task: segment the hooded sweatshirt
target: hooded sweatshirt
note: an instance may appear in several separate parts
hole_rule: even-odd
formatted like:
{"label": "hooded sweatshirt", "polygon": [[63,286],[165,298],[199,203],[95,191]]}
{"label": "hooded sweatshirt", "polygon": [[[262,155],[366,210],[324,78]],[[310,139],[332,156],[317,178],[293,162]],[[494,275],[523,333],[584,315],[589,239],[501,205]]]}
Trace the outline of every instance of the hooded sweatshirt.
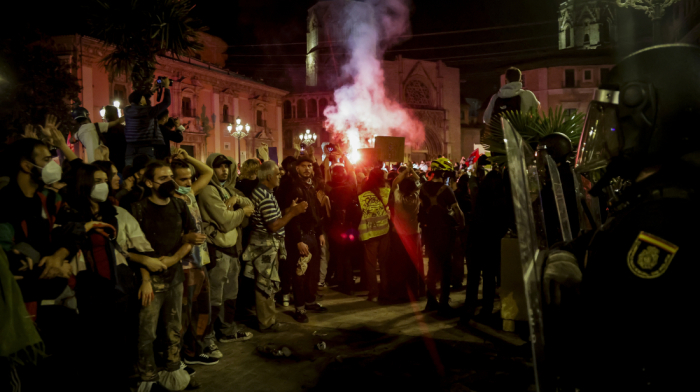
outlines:
{"label": "hooded sweatshirt", "polygon": [[493,95],[487,108],[484,114],[483,122],[488,124],[491,119],[496,99],[501,98],[511,98],[517,95],[519,95],[521,99],[521,112],[526,112],[534,107],[539,109],[540,103],[532,92],[528,90],[524,90],[521,82],[512,82],[501,87],[497,94]]}
{"label": "hooded sweatshirt", "polygon": [[[239,191],[235,189],[236,178],[235,161],[229,157],[233,163],[227,179],[222,185],[215,175],[209,183],[200,193],[198,202],[203,220],[203,233],[207,235],[207,243],[223,252],[234,256],[241,253],[242,242],[241,229],[248,222],[242,208],[253,203]],[[224,202],[236,194],[239,200],[233,210],[228,210]],[[217,157],[223,154],[213,153],[206,160],[207,165],[213,168],[213,163]]]}

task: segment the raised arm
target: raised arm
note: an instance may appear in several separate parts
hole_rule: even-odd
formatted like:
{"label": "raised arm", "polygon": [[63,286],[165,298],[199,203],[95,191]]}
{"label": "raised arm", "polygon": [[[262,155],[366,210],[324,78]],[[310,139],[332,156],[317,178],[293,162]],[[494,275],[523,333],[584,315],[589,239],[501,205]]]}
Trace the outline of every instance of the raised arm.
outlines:
{"label": "raised arm", "polygon": [[213,169],[208,166],[200,161],[188,155],[188,153],[183,149],[178,149],[176,153],[177,157],[188,162],[189,164],[193,165],[196,170],[199,174],[199,178],[192,185],[192,191],[194,195],[198,195],[209,183],[214,173]]}
{"label": "raised arm", "polygon": [[58,148],[62,152],[64,156],[68,161],[72,161],[78,158],[76,154],[67,146],[66,141],[62,134],[58,129],[61,123],[56,123],[56,117],[51,114],[47,115],[45,126],[43,127],[39,125],[40,130],[51,142],[51,144]]}

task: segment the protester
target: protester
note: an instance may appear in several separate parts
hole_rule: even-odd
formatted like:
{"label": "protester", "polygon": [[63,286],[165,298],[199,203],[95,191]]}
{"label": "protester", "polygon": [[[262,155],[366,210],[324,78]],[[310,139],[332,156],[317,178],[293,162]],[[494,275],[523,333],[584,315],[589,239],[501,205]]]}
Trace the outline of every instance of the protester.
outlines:
{"label": "protester", "polygon": [[257,174],[260,167],[260,160],[256,159],[247,159],[242,165],[240,171],[241,171],[240,176],[235,184],[235,188],[239,190],[243,193],[246,198],[251,198],[252,193],[258,185],[259,180]]}
{"label": "protester", "polygon": [[327,308],[319,304],[316,296],[318,288],[320,268],[321,247],[325,245],[325,238],[322,233],[323,217],[320,203],[317,196],[318,186],[318,179],[314,178],[314,165],[311,155],[302,155],[296,161],[296,168],[297,176],[293,185],[289,191],[280,207],[285,210],[290,207],[296,202],[304,202],[308,204],[308,209],[302,214],[298,215],[291,220],[287,226],[285,242],[287,254],[286,262],[296,266],[296,272],[293,276],[293,288],[295,308],[294,319],[302,324],[309,321],[307,311],[319,313],[327,312]]}
{"label": "protester", "polygon": [[[115,126],[111,126],[104,135],[105,143],[109,149],[109,160],[113,162],[119,173],[125,168],[125,162],[126,142],[124,133],[125,129],[124,121],[122,121]],[[103,107],[105,111],[104,120],[111,123],[119,119],[119,109],[114,106],[108,105]]]}
{"label": "protester", "polygon": [[146,167],[151,160],[150,156],[144,155],[138,155],[133,160],[133,165],[128,166],[124,169],[123,176],[124,179],[122,189],[117,193],[115,197],[119,202],[122,207],[129,211],[131,210],[131,204],[143,199],[146,195],[147,192],[145,184],[143,183]]}
{"label": "protester", "polygon": [[135,156],[142,154],[148,155],[151,159],[155,159],[155,148],[164,145],[164,139],[157,121],[157,117],[170,106],[171,101],[170,86],[170,80],[165,77],[162,81],[163,94],[163,98],[162,102],[154,106],[150,106],[150,101],[152,94],[148,91],[139,90],[132,92],[129,96],[129,103],[131,104],[124,109],[125,125],[125,138],[127,143],[127,147],[125,157],[125,165],[131,165]]}
{"label": "protester", "polygon": [[157,118],[159,128],[163,138],[164,144],[155,146],[155,158],[162,160],[171,156],[171,142],[176,143],[181,143],[184,138],[183,134],[184,128],[180,126],[179,119],[173,119],[169,117],[169,110],[165,110],[159,114]]}
{"label": "protester", "polygon": [[73,143],[79,141],[83,144],[87,158],[87,162],[91,163],[98,159],[103,159],[104,155],[100,152],[101,157],[96,157],[95,152],[102,145],[106,146],[105,134],[109,129],[116,127],[124,122],[124,117],[108,122],[101,122],[91,123],[88,110],[81,108],[77,108],[72,113],[73,117],[79,128],[73,137]]}
{"label": "protester", "polygon": [[120,189],[120,180],[116,165],[110,161],[96,161],[92,163],[99,168],[107,174],[107,182],[109,191],[108,194],[108,199],[111,204],[119,206],[119,202],[116,198],[117,191],[118,193]]}
{"label": "protester", "polygon": [[144,175],[144,183],[148,189],[148,197],[132,205],[132,214],[139,223],[154,251],[151,255],[160,259],[168,268],[162,272],[150,274],[150,279],[144,274],[144,284],[150,284],[155,296],[152,302],[144,306],[140,312],[139,341],[139,352],[137,366],[142,383],[148,385],[167,375],[157,371],[153,346],[156,339],[157,326],[161,324],[165,326],[165,339],[167,346],[166,371],[177,377],[182,377],[180,353],[180,343],[181,319],[184,277],[181,260],[191,252],[192,245],[184,242],[181,232],[187,234],[197,231],[197,226],[185,202],[172,196],[179,186],[173,180],[173,171],[164,162],[154,161],[147,166]]}
{"label": "protester", "polygon": [[526,113],[532,110],[540,110],[540,103],[531,91],[523,89],[522,74],[518,68],[512,67],[506,71],[505,76],[506,84],[500,88],[497,94],[493,95],[484,113],[483,121],[487,124],[491,121],[492,117],[496,116],[508,111],[518,111]]}
{"label": "protester", "polygon": [[403,170],[394,180],[392,184],[392,192],[394,196],[394,204],[392,217],[390,271],[388,284],[391,299],[416,301],[425,293],[424,267],[419,229],[418,214],[420,205],[419,190],[419,179],[410,165],[407,170]]}
{"label": "protester", "polygon": [[[362,216],[359,226],[359,235],[364,247],[364,258],[365,276],[368,292],[368,301],[377,302],[379,298],[386,299],[388,295],[387,291],[388,273],[386,265],[390,243],[389,234],[389,220],[388,205],[390,188],[385,186],[385,173],[382,169],[376,168],[371,170],[369,176],[358,192],[358,196],[362,212]],[[378,265],[380,270],[380,284],[377,283],[377,271]]]}
{"label": "protester", "polygon": [[252,218],[253,229],[250,243],[243,253],[242,260],[246,262],[245,269],[245,276],[255,281],[256,308],[259,327],[261,331],[277,332],[285,328],[276,320],[274,294],[280,289],[280,282],[278,270],[280,259],[287,259],[287,254],[284,247],[285,227],[292,218],[306,211],[308,203],[303,201],[299,203],[293,202],[283,216],[278,204],[272,193],[273,189],[279,186],[280,178],[278,166],[272,161],[266,161],[260,168],[258,172],[260,181],[257,187],[253,192],[252,198],[255,208]]}
{"label": "protester", "polygon": [[[428,287],[426,311],[438,310],[442,316],[449,317],[453,315],[453,309],[449,306],[450,288],[451,257],[455,239],[457,227],[464,227],[464,216],[458,205],[452,189],[444,183],[453,175],[453,165],[445,158],[439,158],[431,162],[431,181],[422,185],[420,193],[421,205],[419,217],[429,259],[429,266],[427,280]],[[441,280],[440,293],[437,289],[438,280]],[[438,294],[441,299],[438,303]]]}
{"label": "protester", "polygon": [[[296,171],[296,158],[292,156],[288,156],[282,162],[282,166],[285,170],[285,174],[281,176],[280,184],[275,193],[275,197],[277,201],[278,205],[283,205],[285,201],[285,197],[290,193],[296,182],[298,175]],[[281,262],[279,267],[280,281],[281,287],[278,296],[282,306],[286,307],[290,306],[293,278],[296,272],[296,264],[289,258]],[[246,240],[250,238],[250,234],[253,227],[249,225],[244,231],[244,236]]]}
{"label": "protester", "polygon": [[206,337],[210,352],[216,352],[215,335],[218,335],[218,340],[223,343],[244,341],[253,337],[252,333],[241,331],[235,320],[239,283],[239,274],[241,267],[239,256],[242,251],[242,225],[245,218],[250,216],[254,210],[251,202],[239,192],[235,193],[233,186],[236,182],[235,163],[229,158],[221,154],[213,153],[207,159],[207,166],[213,169],[214,175],[202,192],[199,197],[203,222],[203,230],[206,235],[212,263],[209,268],[211,291],[212,321]]}
{"label": "protester", "polygon": [[[211,306],[210,301],[210,280],[206,268],[210,263],[209,249],[206,241],[207,237],[203,232],[203,220],[199,205],[196,198],[209,183],[214,173],[212,169],[206,165],[189,156],[185,150],[178,149],[171,163],[174,179],[178,186],[174,196],[183,200],[188,206],[197,227],[197,233],[193,234],[191,243],[193,247],[192,252],[182,260],[185,283],[184,290],[182,316],[183,362],[190,365],[196,364],[207,365],[216,364],[223,355],[215,345],[207,345],[205,337],[211,330],[212,319],[210,315]],[[193,174],[200,176],[195,180]]]}

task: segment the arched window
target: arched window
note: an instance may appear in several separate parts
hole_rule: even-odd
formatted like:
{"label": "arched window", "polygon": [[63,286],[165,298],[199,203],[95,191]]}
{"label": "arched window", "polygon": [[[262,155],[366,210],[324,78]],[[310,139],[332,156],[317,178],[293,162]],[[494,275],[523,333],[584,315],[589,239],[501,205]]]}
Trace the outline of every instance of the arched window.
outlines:
{"label": "arched window", "polygon": [[308,116],[309,118],[313,118],[318,117],[317,107],[317,103],[315,99],[310,99],[308,102]]}
{"label": "arched window", "polygon": [[292,117],[292,105],[291,101],[287,100],[285,100],[283,104],[284,119],[291,119]]}
{"label": "arched window", "polygon": [[567,48],[571,46],[571,30],[568,26],[565,31],[566,38],[565,36],[566,42],[566,46]]}
{"label": "arched window", "polygon": [[320,117],[325,118],[324,112],[327,106],[328,106],[328,102],[326,98],[321,98],[319,101],[318,105],[319,107],[319,113]]}
{"label": "arched window", "polygon": [[182,100],[182,116],[185,117],[194,117],[194,113],[192,109],[192,103],[190,98],[188,97],[183,97]]}
{"label": "arched window", "polygon": [[304,100],[303,99],[299,99],[297,102],[297,118],[306,118],[306,104]]}
{"label": "arched window", "polygon": [[230,122],[229,117],[229,109],[227,105],[225,105],[223,106],[222,117],[222,122],[227,123],[229,123]]}

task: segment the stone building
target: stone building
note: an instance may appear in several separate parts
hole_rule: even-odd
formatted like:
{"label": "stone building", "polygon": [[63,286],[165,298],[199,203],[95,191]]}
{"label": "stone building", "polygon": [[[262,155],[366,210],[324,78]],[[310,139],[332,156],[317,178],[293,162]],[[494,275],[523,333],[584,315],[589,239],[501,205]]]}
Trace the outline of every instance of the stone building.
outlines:
{"label": "stone building", "polygon": [[[307,46],[306,69],[293,75],[292,93],[283,99],[283,129],[284,147],[286,154],[291,153],[292,141],[307,129],[317,134],[317,148],[332,137],[324,128],[323,109],[333,102],[333,89],[349,81],[342,79],[339,69],[347,59],[341,43],[345,41],[341,27],[346,12],[369,12],[367,4],[351,1],[341,2],[321,1],[309,9],[307,21]],[[421,146],[407,146],[412,160],[417,161],[433,158],[440,154],[455,158],[472,151],[462,151],[460,124],[460,82],[459,69],[448,67],[442,62],[407,59],[399,56],[394,60],[383,60],[384,82],[387,95],[414,113],[425,124],[426,140]]]}
{"label": "stone building", "polygon": [[559,27],[559,49],[595,49],[614,42],[616,35],[616,12],[617,7],[614,0],[565,0],[560,4]]}
{"label": "stone building", "polygon": [[[521,68],[523,76],[523,88],[532,91],[540,102],[542,110],[546,112],[551,108],[561,106],[565,113],[572,114],[579,112],[585,113],[591,100],[593,99],[595,91],[607,75],[613,64],[609,63],[600,65],[599,62],[606,62],[605,58],[594,57],[588,60],[589,65],[558,65],[553,61],[553,66],[530,69],[526,67]],[[501,85],[506,85],[505,76],[501,75]],[[569,63],[585,64],[584,61],[573,61]]]}
{"label": "stone building", "polygon": [[[229,135],[227,126],[239,116],[242,123],[251,125],[250,134],[241,140],[241,159],[252,157],[256,148],[265,143],[270,146],[272,155],[281,147],[282,133],[282,98],[289,92],[275,88],[223,69],[226,57],[227,44],[222,39],[203,33],[200,38],[205,47],[192,58],[158,57],[156,76],[167,76],[174,82],[171,88],[171,104],[169,110],[171,117],[179,117],[186,129],[183,142],[178,145],[194,157],[204,161],[209,153],[218,152],[238,158],[237,139]],[[75,72],[83,88],[80,97],[83,106],[89,110],[93,121],[99,121],[100,107],[119,101],[122,107],[128,105],[128,95],[133,91],[128,75],[115,76],[107,73],[99,61],[111,50],[100,41],[86,36],[67,35],[54,37],[57,53],[62,61],[76,65]]]}

